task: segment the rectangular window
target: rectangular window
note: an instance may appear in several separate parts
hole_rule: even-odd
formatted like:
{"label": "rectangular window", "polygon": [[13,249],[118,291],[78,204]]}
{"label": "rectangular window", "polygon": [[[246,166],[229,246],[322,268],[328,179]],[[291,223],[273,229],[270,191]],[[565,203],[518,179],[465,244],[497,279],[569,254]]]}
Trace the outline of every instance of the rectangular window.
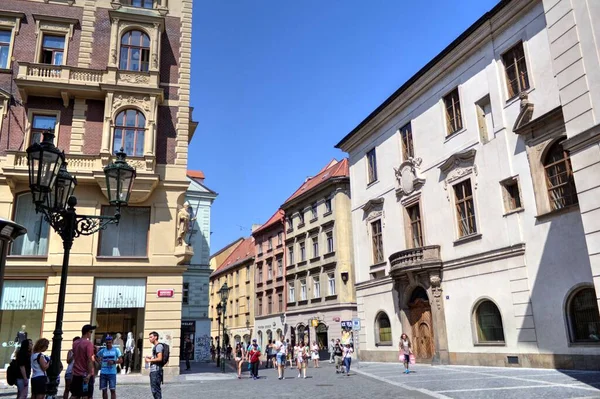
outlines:
{"label": "rectangular window", "polygon": [[46,130],[50,130],[56,134],[55,128],[57,123],[57,115],[51,115],[33,114],[31,125],[30,140],[30,144],[36,143],[40,143],[42,139],[43,134]]}
{"label": "rectangular window", "polygon": [[316,237],[312,237],[313,255],[313,257],[318,257],[319,255],[319,249],[318,236],[314,236]]}
{"label": "rectangular window", "polygon": [[503,181],[501,183],[503,190],[503,194],[505,206],[505,211],[507,212],[518,209],[522,208],[518,178],[514,177]]}
{"label": "rectangular window", "polygon": [[278,245],[282,245],[282,239],[283,235],[282,232],[279,232],[277,238],[278,236]]}
{"label": "rectangular window", "polygon": [[320,277],[318,276],[314,276],[313,279],[313,297],[316,298],[320,298]]}
{"label": "rectangular window", "polygon": [[332,211],[332,202],[330,198],[327,198],[325,201],[325,213],[328,213]]}
{"label": "rectangular window", "polygon": [[[121,218],[118,225],[113,224],[109,224],[107,228],[101,232],[99,246],[99,256],[132,257],[147,257],[148,237],[150,222],[150,207],[136,207],[130,206],[121,208]],[[104,206],[101,213],[106,216],[111,216],[115,214],[115,208],[110,206]]]}
{"label": "rectangular window", "polygon": [[480,140],[483,144],[489,142],[490,138],[490,134],[493,130],[493,120],[492,116],[490,99],[489,94],[475,104],[477,117]]}
{"label": "rectangular window", "polygon": [[270,261],[267,265],[267,279],[270,280],[273,278],[273,269],[272,264]]}
{"label": "rectangular window", "polygon": [[382,231],[382,227],[381,220],[377,220],[371,223],[372,246],[373,252],[373,259],[374,263],[380,263],[384,261],[383,248]]}
{"label": "rectangular window", "polygon": [[279,277],[282,277],[283,275],[283,259],[281,258],[280,257],[277,261],[277,272]]}
{"label": "rectangular window", "polygon": [[238,269],[236,272],[236,282],[235,280],[236,285],[239,285],[240,279],[240,272]]}
{"label": "rectangular window", "polygon": [[376,153],[376,149],[374,148],[367,152],[368,175],[368,184],[375,182],[377,179],[377,170]]}
{"label": "rectangular window", "polygon": [[258,283],[262,283],[263,281],[263,273],[262,266],[261,264],[258,268]]}
{"label": "rectangular window", "polygon": [[459,227],[459,237],[463,237],[477,232],[475,216],[473,194],[470,179],[454,185],[454,188],[456,204],[457,220]]}
{"label": "rectangular window", "polygon": [[414,150],[412,132],[411,124],[410,122],[400,129],[400,134],[402,142],[402,148],[403,160],[407,160],[410,158],[414,158]]}
{"label": "rectangular window", "polygon": [[410,233],[412,248],[417,248],[423,246],[423,236],[421,218],[420,212],[420,208],[419,204],[416,204],[407,208],[407,212],[410,220]]}
{"label": "rectangular window", "polygon": [[262,243],[257,243],[257,251],[258,255],[262,255]]}
{"label": "rectangular window", "polygon": [[65,44],[65,36],[44,35],[42,41],[42,47],[40,63],[44,64],[55,65],[63,65],[63,60]]}
{"label": "rectangular window", "polygon": [[312,219],[316,219],[318,216],[317,209],[317,203],[314,203],[311,205]]}
{"label": "rectangular window", "polygon": [[182,303],[186,305],[189,304],[189,283],[183,283],[182,302]]}
{"label": "rectangular window", "polygon": [[307,298],[307,293],[306,280],[300,280],[301,296],[301,300],[306,300]]}
{"label": "rectangular window", "polygon": [[448,135],[456,132],[462,129],[463,127],[461,111],[459,95],[458,87],[443,98],[444,103],[446,112],[447,132]]}
{"label": "rectangular window", "polygon": [[306,253],[305,242],[302,242],[299,244],[300,248],[300,261],[305,261],[306,259]]}
{"label": "rectangular window", "polygon": [[35,206],[32,200],[32,195],[29,191],[21,194],[16,197],[16,205],[13,217],[15,222],[23,226],[27,229],[27,233],[17,237],[10,247],[10,255],[41,256],[46,256],[48,252],[48,241],[50,229],[50,225],[44,218],[43,214],[35,212]]}
{"label": "rectangular window", "polygon": [[262,310],[263,302],[262,297],[259,297],[257,303],[257,315],[262,315]]}
{"label": "rectangular window", "polygon": [[505,69],[508,94],[509,99],[530,88],[527,68],[523,44],[524,43],[520,42],[509,50],[502,56]]}
{"label": "rectangular window", "polygon": [[330,253],[334,252],[334,248],[333,233],[332,231],[328,231],[326,234],[327,243],[327,247],[328,253]]}
{"label": "rectangular window", "polygon": [[305,224],[305,219],[304,210],[300,210],[302,211],[299,211],[299,215],[300,221],[299,226]]}
{"label": "rectangular window", "polygon": [[294,250],[293,246],[289,246],[288,249],[288,261],[290,265],[293,265],[295,263],[294,260]]}
{"label": "rectangular window", "polygon": [[272,237],[269,237],[268,242],[268,250],[272,250],[273,249],[272,244]]}
{"label": "rectangular window", "polygon": [[240,314],[240,306],[239,301],[237,298],[235,303],[236,307],[236,310],[235,308],[236,314],[235,312],[236,316]]}
{"label": "rectangular window", "polygon": [[246,269],[246,282],[250,282],[250,266],[247,266]]}
{"label": "rectangular window", "polygon": [[151,9],[153,8],[153,1],[155,0],[121,0],[122,4],[134,7],[144,8]]}
{"label": "rectangular window", "polygon": [[8,30],[0,30],[0,69],[4,69],[8,68],[10,58],[9,53],[12,34],[12,31]]}
{"label": "rectangular window", "polygon": [[329,296],[336,295],[335,277],[334,273],[330,273],[329,275],[328,273],[328,294]]}
{"label": "rectangular window", "polygon": [[268,307],[267,308],[268,314],[272,314],[273,313],[272,304],[272,297],[270,294],[268,297],[268,304],[267,302]]}
{"label": "rectangular window", "polygon": [[293,219],[290,217],[288,217],[287,220],[287,225],[288,231],[292,231],[293,229]]}
{"label": "rectangular window", "polygon": [[294,283],[292,282],[288,284],[288,302],[295,302],[295,290]]}
{"label": "rectangular window", "polygon": [[284,294],[280,293],[278,295],[278,312],[282,312],[284,310],[283,303],[283,295]]}

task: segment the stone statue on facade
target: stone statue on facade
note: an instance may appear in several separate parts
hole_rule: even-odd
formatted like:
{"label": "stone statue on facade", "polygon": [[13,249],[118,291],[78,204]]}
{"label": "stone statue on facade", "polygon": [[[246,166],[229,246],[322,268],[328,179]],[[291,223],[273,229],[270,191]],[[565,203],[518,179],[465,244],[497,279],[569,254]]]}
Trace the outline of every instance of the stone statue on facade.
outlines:
{"label": "stone statue on facade", "polygon": [[191,208],[190,203],[186,201],[183,206],[179,211],[177,215],[177,246],[188,246],[185,240],[185,237],[189,231],[190,227],[190,223],[197,219],[191,215]]}

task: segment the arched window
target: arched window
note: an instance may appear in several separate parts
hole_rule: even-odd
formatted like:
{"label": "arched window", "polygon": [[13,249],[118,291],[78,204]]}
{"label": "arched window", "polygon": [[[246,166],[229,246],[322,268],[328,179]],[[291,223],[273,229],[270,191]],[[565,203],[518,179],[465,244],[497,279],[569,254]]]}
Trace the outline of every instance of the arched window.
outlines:
{"label": "arched window", "polygon": [[598,306],[594,288],[586,287],[575,292],[570,299],[568,306],[568,314],[571,337],[571,342],[600,342],[600,319]]}
{"label": "arched window", "polygon": [[10,252],[11,255],[37,256],[46,256],[48,251],[49,224],[46,221],[41,213],[36,213],[31,193],[25,193],[16,197],[16,203],[14,219],[15,222],[22,225],[27,229],[27,233],[19,237],[13,242]]}
{"label": "arched window", "polygon": [[392,345],[392,341],[391,324],[389,318],[385,312],[380,312],[376,317],[376,345]]}
{"label": "arched window", "polygon": [[127,31],[122,37],[119,69],[123,70],[147,72],[149,68],[150,52],[150,39],[148,35],[138,30]]}
{"label": "arched window", "polygon": [[553,210],[560,209],[578,203],[570,158],[568,152],[564,150],[562,144],[564,139],[553,144],[549,149],[543,161],[546,176],[546,180],[550,204]]}
{"label": "arched window", "polygon": [[128,156],[143,156],[144,146],[144,140],[146,120],[142,112],[134,109],[128,109],[119,113],[115,120],[114,139],[113,149],[116,153],[120,148],[124,148],[124,150]]}
{"label": "arched window", "polygon": [[484,300],[477,307],[475,311],[475,321],[477,332],[477,337],[478,343],[499,343],[504,342],[504,337],[502,320],[500,312],[497,306],[492,301]]}

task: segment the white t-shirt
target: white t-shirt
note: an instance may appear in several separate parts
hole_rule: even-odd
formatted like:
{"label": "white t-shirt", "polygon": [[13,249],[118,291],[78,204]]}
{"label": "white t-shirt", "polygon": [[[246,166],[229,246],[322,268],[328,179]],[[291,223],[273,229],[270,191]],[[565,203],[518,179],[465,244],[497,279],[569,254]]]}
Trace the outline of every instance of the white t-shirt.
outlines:
{"label": "white t-shirt", "polygon": [[351,358],[352,356],[353,350],[352,348],[344,347],[344,353],[343,358]]}
{"label": "white t-shirt", "polygon": [[278,353],[285,355],[287,349],[285,343],[281,341],[277,341],[275,345],[275,347],[278,351]]}
{"label": "white t-shirt", "polygon": [[407,353],[409,352],[409,341],[407,340],[402,340],[401,338],[401,345],[404,352]]}
{"label": "white t-shirt", "polygon": [[33,353],[31,356],[31,378],[41,377],[46,375],[46,372],[42,370],[41,365],[38,359],[38,358],[43,356],[45,358],[46,362],[50,359],[46,356],[40,353]]}
{"label": "white t-shirt", "polygon": [[302,346],[297,346],[294,348],[295,354],[296,352],[296,357],[299,362],[303,362],[304,358],[303,360],[304,347]]}

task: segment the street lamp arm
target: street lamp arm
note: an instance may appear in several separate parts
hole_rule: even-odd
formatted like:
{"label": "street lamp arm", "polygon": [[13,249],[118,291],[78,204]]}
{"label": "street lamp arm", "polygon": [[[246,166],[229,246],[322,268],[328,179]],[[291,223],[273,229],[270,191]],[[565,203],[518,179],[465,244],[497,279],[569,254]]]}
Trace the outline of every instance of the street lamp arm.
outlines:
{"label": "street lamp arm", "polygon": [[38,205],[37,211],[42,213],[45,219],[62,238],[69,239],[77,238],[82,235],[91,235],[99,231],[107,228],[109,224],[114,224],[118,225],[120,218],[120,212],[118,209],[114,216],[76,215],[74,206],[70,206],[66,209],[58,211],[54,211],[43,205]]}

